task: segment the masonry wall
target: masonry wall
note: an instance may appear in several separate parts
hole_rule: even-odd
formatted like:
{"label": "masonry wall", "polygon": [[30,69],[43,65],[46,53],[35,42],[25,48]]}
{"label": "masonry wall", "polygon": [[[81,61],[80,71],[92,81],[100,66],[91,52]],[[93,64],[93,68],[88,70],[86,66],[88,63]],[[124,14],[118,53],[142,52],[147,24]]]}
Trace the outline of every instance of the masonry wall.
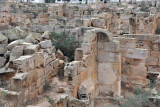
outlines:
{"label": "masonry wall", "polygon": [[[34,44],[23,42],[19,43],[18,40],[17,41],[13,41],[10,45],[12,45],[12,50],[10,55],[10,59],[8,63],[4,68],[4,72],[0,74],[1,78],[3,79],[7,78],[8,83],[6,89],[7,87],[8,92],[12,92],[12,94],[15,93],[14,96],[18,98],[15,99],[11,97],[6,100],[8,101],[10,106],[16,107],[20,107],[24,105],[29,101],[33,100],[35,98],[40,94],[42,94],[45,85],[50,84],[48,83],[52,81],[52,77],[57,75],[59,70],[59,59],[56,59],[55,52],[56,50],[54,46],[52,46],[51,40],[46,40],[42,41],[38,44]],[[18,42],[18,44],[13,44],[16,42]],[[2,69],[0,69],[2,71],[3,67]]]}
{"label": "masonry wall", "polygon": [[136,44],[137,48],[149,49],[148,50],[148,54],[146,59],[145,60],[145,65],[147,69],[148,72],[160,72],[159,57],[159,53],[160,49],[159,51],[160,36],[158,35],[151,35],[143,34],[145,35],[140,35],[136,34],[138,35],[128,34],[130,35],[122,35],[125,37],[135,38],[136,40]]}
{"label": "masonry wall", "polygon": [[136,47],[136,39],[132,38],[122,37],[115,37],[114,39],[120,42],[120,52],[122,56],[121,64],[122,70],[122,83],[127,84],[132,84],[132,87],[136,86],[140,85],[138,86],[143,86],[144,84],[144,86],[148,84],[148,82],[146,78],[147,76],[147,71],[145,65],[145,60],[147,57],[148,52],[147,49],[143,49],[139,48]]}

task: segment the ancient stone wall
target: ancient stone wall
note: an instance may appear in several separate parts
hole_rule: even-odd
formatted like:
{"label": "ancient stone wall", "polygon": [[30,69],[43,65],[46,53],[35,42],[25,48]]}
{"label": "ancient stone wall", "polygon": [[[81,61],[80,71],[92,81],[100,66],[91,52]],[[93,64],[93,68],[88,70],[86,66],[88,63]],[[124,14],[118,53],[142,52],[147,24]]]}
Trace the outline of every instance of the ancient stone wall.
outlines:
{"label": "ancient stone wall", "polygon": [[114,39],[120,42],[120,52],[122,56],[121,68],[122,70],[122,82],[128,84],[132,84],[132,88],[133,87],[137,85],[145,85],[143,86],[147,85],[147,81],[148,82],[146,78],[147,76],[147,71],[145,65],[145,60],[147,57],[148,53],[147,49],[141,49],[140,47],[136,48],[136,39],[132,38],[122,37],[115,37]]}
{"label": "ancient stone wall", "polygon": [[[68,77],[73,78],[69,80],[72,81],[73,89],[73,93],[76,98],[75,94],[77,94],[78,89],[83,86],[87,89],[87,94],[92,101],[98,94],[107,94],[111,92],[115,96],[120,96],[121,88],[121,61],[119,50],[119,45],[116,41],[112,41],[112,34],[110,34],[107,30],[99,29],[93,29],[88,31],[84,34],[84,38],[82,44],[82,48],[76,50],[75,57],[76,61],[74,61],[65,66],[65,76]],[[112,48],[109,47],[111,46]]]}
{"label": "ancient stone wall", "polygon": [[[5,81],[5,89],[9,90],[9,94],[11,94],[11,97],[15,92],[16,99],[12,97],[7,99],[8,103],[15,106],[12,107],[20,107],[35,98],[40,94],[43,92],[44,86],[44,85],[49,84],[49,83],[52,79],[52,77],[57,75],[59,70],[59,59],[56,59],[55,53],[56,49],[55,48],[52,44],[51,40],[47,40],[48,36],[46,36],[47,34],[45,33],[42,41],[42,37],[40,40],[42,42],[36,43],[31,43],[35,40],[30,36],[32,35],[27,36],[25,40],[18,40],[14,41],[7,45],[6,49],[7,49],[8,54],[7,63],[4,67],[2,66],[0,70],[1,82],[1,86],[4,87],[3,85],[4,85],[3,81]],[[6,58],[5,55],[4,58]]]}
{"label": "ancient stone wall", "polygon": [[148,54],[146,59],[145,60],[145,66],[147,67],[147,71],[150,72],[160,72],[159,65],[159,53],[160,49],[159,51],[160,36],[158,35],[146,35],[148,34],[144,35],[146,34],[142,35],[137,35],[129,34],[127,35],[122,35],[125,37],[136,38],[136,47],[139,48],[148,49]]}

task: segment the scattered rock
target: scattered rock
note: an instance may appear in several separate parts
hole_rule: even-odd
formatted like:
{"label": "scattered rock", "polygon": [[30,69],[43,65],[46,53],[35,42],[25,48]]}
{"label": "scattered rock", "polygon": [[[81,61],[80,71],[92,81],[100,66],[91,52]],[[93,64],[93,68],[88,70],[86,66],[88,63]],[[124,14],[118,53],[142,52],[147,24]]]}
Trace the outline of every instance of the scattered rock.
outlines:
{"label": "scattered rock", "polygon": [[0,55],[4,55],[7,51],[7,45],[5,44],[0,44]]}
{"label": "scattered rock", "polygon": [[7,44],[8,42],[8,38],[1,34],[0,35],[0,44]]}
{"label": "scattered rock", "polygon": [[52,47],[52,44],[51,40],[47,40],[40,42],[40,45],[42,49],[48,48]]}

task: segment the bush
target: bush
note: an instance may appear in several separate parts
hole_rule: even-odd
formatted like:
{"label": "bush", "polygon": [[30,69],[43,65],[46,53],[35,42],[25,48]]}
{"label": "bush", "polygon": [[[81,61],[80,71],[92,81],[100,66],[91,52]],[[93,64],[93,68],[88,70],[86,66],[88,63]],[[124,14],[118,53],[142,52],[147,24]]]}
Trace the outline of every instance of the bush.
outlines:
{"label": "bush", "polygon": [[46,91],[52,88],[49,81],[45,80],[44,91]]}
{"label": "bush", "polygon": [[6,92],[1,91],[0,94],[0,107],[5,107],[6,103],[7,103],[4,99],[6,98],[7,94]]}
{"label": "bush", "polygon": [[54,105],[54,101],[51,97],[47,96],[46,97],[48,101],[51,105]]}
{"label": "bush", "polygon": [[50,34],[50,40],[51,38],[53,45],[57,48],[55,49],[60,49],[64,55],[65,56],[67,56],[71,62],[72,61],[74,60],[74,55],[76,47],[77,49],[77,44],[78,42],[73,38],[68,36],[63,33],[59,33],[61,34],[54,32]]}
{"label": "bush", "polygon": [[124,103],[119,106],[122,107],[147,107],[148,105],[149,100],[148,99],[151,95],[150,91],[145,92],[143,89],[137,88],[135,91],[135,96],[131,97],[128,98]]}
{"label": "bush", "polygon": [[155,31],[156,34],[160,34],[160,28],[157,28]]}

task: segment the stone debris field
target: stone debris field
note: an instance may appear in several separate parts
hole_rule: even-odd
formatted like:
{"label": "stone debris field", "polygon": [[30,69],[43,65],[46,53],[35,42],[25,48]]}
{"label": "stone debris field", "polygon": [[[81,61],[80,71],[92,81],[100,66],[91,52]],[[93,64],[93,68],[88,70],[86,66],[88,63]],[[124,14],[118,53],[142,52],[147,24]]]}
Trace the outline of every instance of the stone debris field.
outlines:
{"label": "stone debris field", "polygon": [[91,3],[83,1],[83,3],[71,3],[67,2],[61,3],[40,3],[24,2],[20,2],[12,0],[0,0],[0,107],[160,107],[160,0],[152,1],[121,1],[117,2],[107,1],[100,1],[96,0],[95,3]]}

